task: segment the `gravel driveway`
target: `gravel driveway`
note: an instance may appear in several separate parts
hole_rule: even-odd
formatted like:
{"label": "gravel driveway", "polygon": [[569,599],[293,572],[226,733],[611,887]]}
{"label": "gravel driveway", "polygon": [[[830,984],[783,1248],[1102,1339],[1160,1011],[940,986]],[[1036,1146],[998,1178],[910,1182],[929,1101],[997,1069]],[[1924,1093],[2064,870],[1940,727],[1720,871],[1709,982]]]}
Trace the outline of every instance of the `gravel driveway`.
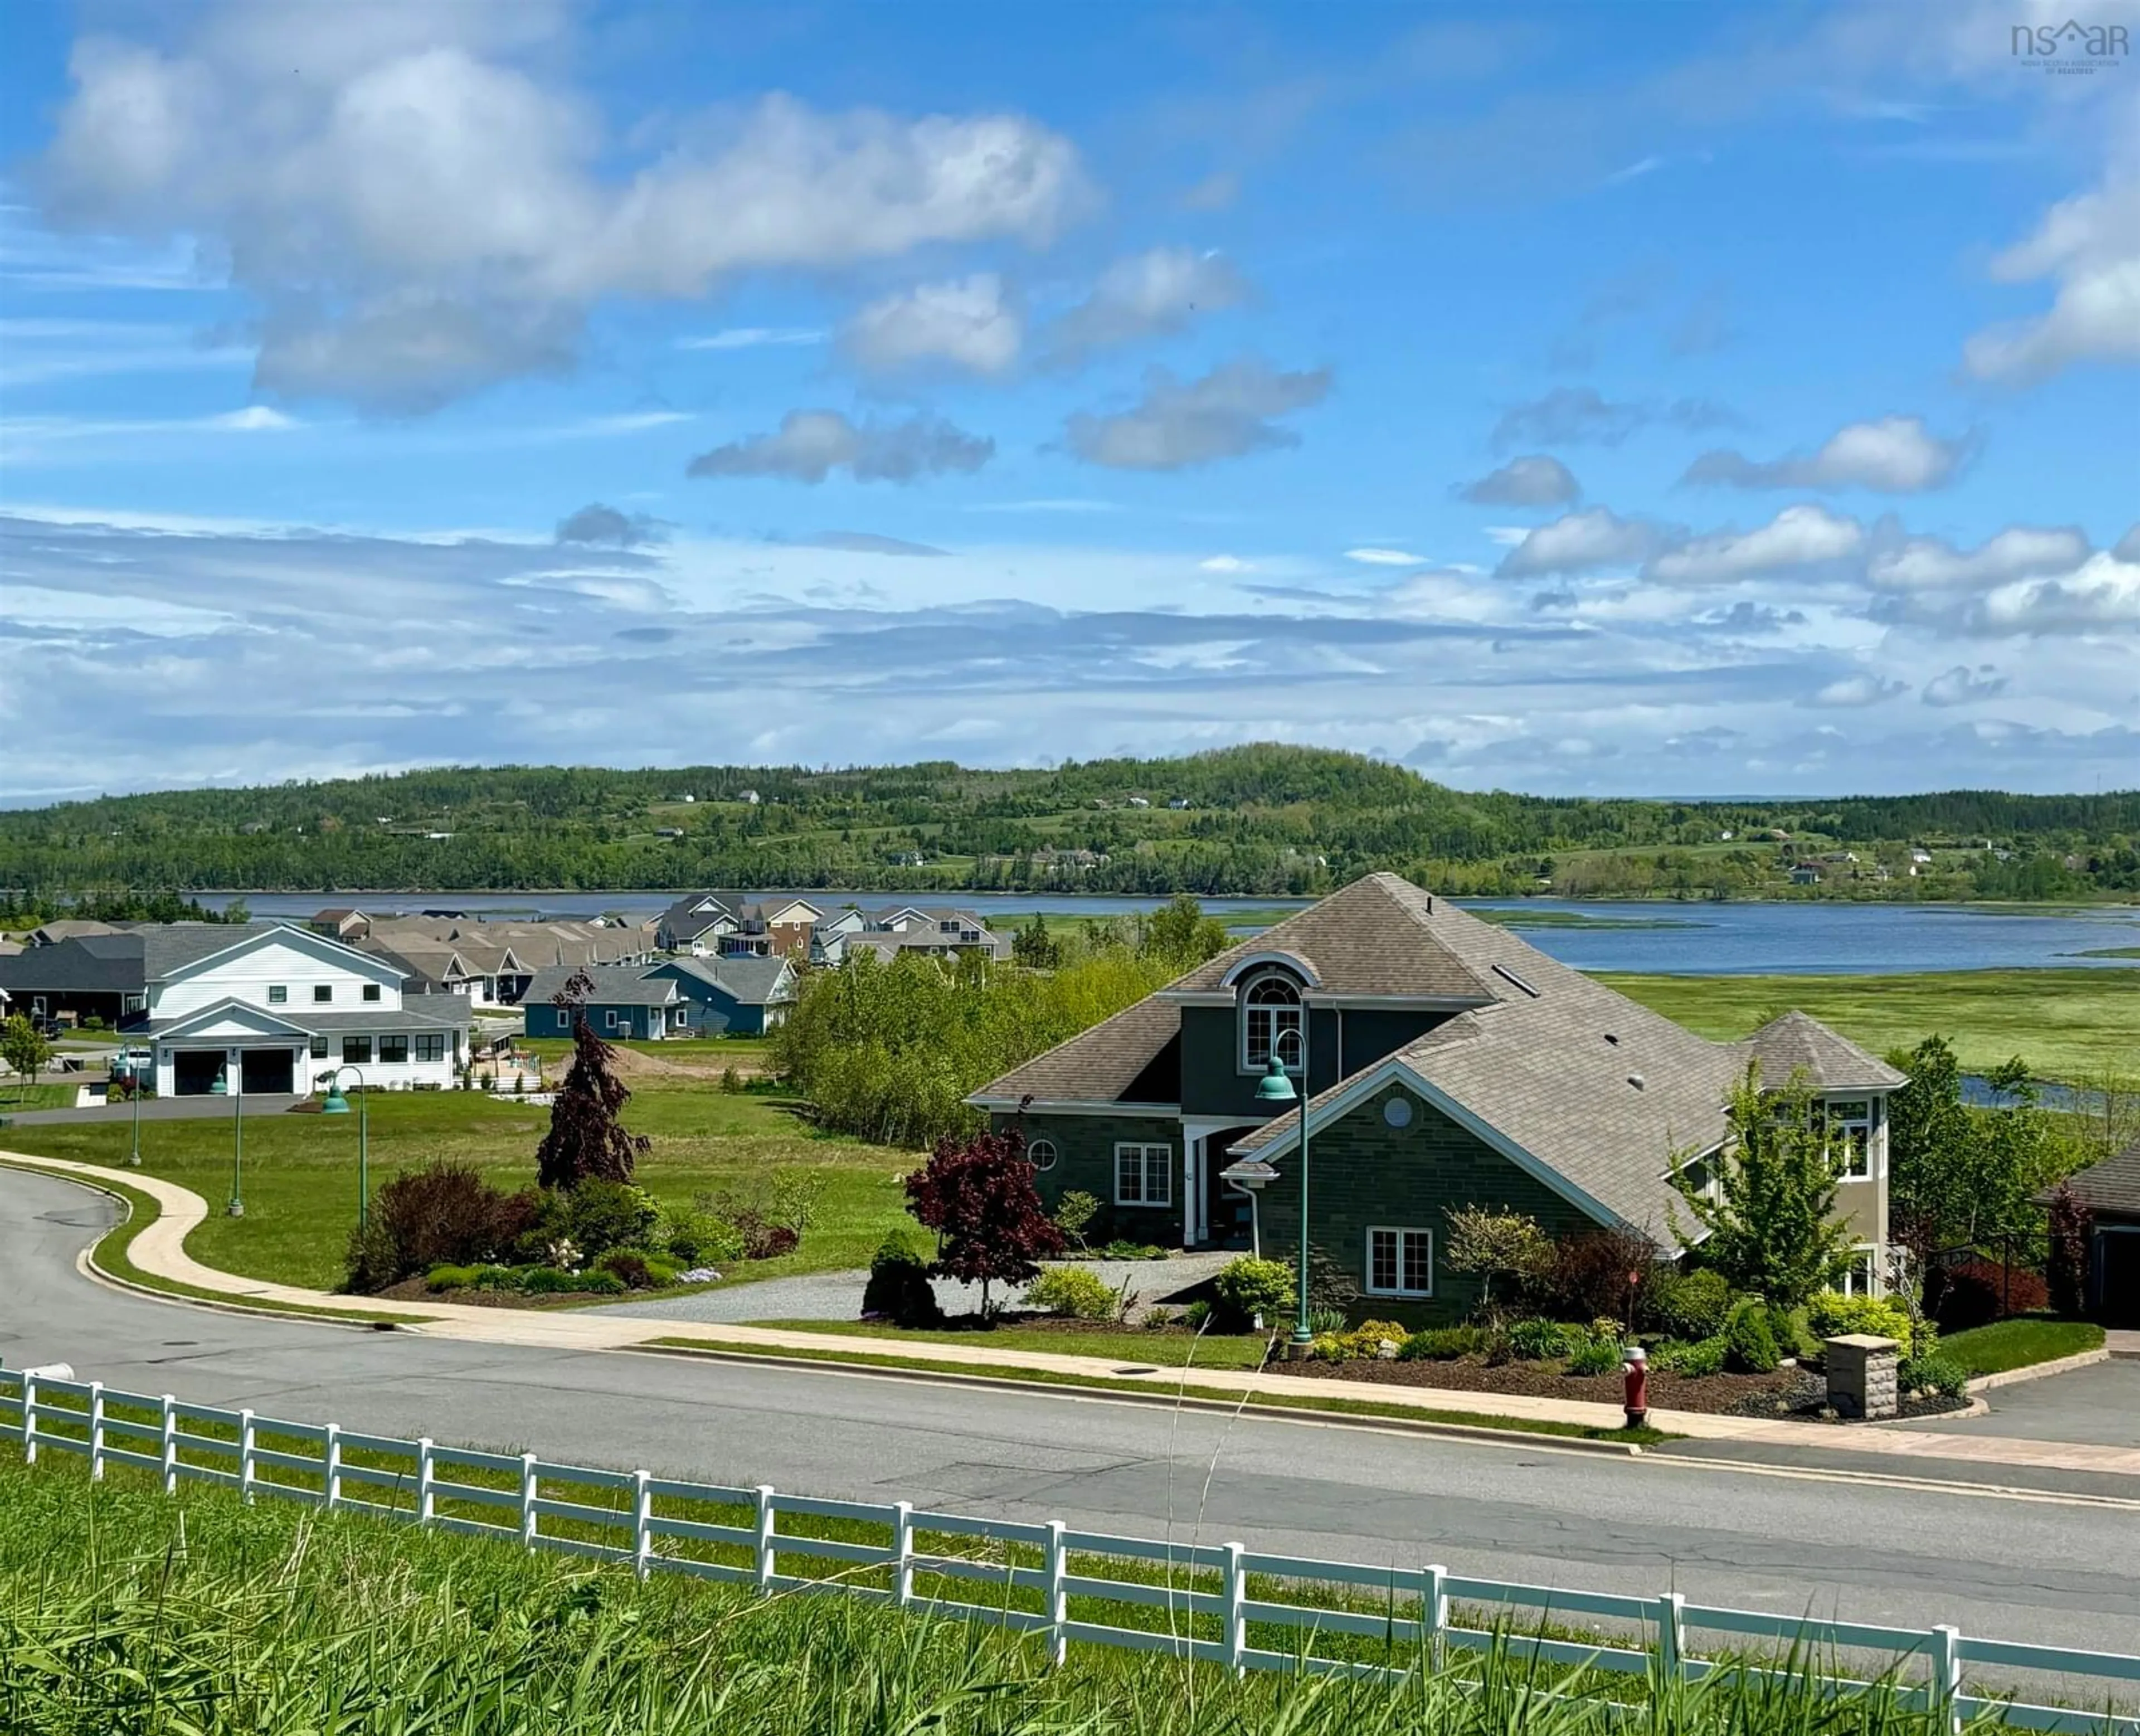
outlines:
{"label": "gravel driveway", "polygon": [[[859,1318],[867,1272],[853,1270],[773,1279],[707,1291],[695,1295],[604,1305],[604,1311],[629,1316],[731,1323],[768,1320],[852,1321]],[[1126,1280],[1144,1306],[1166,1301],[1211,1277],[1236,1255],[1228,1251],[1179,1254],[1164,1260],[1077,1262],[1116,1288]],[[939,1279],[934,1287],[946,1314],[971,1313],[979,1306],[979,1287]]]}

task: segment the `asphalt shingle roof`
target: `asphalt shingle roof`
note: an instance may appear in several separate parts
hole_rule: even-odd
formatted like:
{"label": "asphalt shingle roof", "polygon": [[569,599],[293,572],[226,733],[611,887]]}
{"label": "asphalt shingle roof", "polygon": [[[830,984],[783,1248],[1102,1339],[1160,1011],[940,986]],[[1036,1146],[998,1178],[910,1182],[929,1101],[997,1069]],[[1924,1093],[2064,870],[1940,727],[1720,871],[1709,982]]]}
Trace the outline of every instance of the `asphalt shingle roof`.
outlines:
{"label": "asphalt shingle roof", "polygon": [[1781,1088],[1794,1075],[1803,1072],[1810,1086],[1816,1090],[1893,1089],[1906,1082],[1904,1075],[1806,1013],[1794,1009],[1765,1025],[1738,1048],[1748,1058],[1757,1062],[1765,1086]]}
{"label": "asphalt shingle roof", "polygon": [[1118,1101],[1166,1046],[1179,1036],[1180,1009],[1176,1003],[1149,997],[994,1080],[975,1096],[984,1098],[1014,1101],[1029,1096],[1042,1101]]}
{"label": "asphalt shingle roof", "polygon": [[1496,992],[1450,945],[1435,919],[1452,906],[1394,874],[1369,875],[1202,964],[1169,986],[1169,991],[1217,991],[1225,988],[1227,973],[1239,961],[1265,953],[1290,953],[1313,970],[1321,994],[1401,995],[1486,1001]]}
{"label": "asphalt shingle roof", "polygon": [[647,966],[551,965],[534,972],[520,1000],[523,1007],[550,1003],[577,973],[586,975],[594,986],[586,997],[587,1004],[596,1006],[661,1006],[675,1001],[680,992],[676,983],[668,978],[650,979]]}
{"label": "asphalt shingle roof", "polygon": [[[655,971],[692,976],[717,988],[741,1005],[765,1005],[773,1001],[783,979],[793,973],[786,959],[777,957],[738,956],[714,959],[680,959],[650,968]],[[792,993],[779,998],[792,998]]]}
{"label": "asphalt shingle roof", "polygon": [[2073,1193],[2092,1210],[2140,1217],[2140,1143],[2137,1143],[2123,1152],[2080,1171],[2068,1179]]}

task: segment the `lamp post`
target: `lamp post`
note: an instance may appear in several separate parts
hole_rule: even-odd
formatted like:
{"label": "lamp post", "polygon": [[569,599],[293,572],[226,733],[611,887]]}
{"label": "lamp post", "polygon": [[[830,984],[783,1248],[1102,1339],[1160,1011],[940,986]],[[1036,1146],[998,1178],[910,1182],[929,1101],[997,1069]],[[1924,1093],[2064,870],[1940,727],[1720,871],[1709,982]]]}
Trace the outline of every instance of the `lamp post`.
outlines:
{"label": "lamp post", "polygon": [[132,1112],[132,1130],[131,1146],[128,1160],[129,1167],[140,1168],[142,1165],[140,1140],[141,1081],[139,1066],[130,1057],[127,1062],[127,1076],[129,1080]]}
{"label": "lamp post", "polygon": [[242,1194],[243,1153],[243,1100],[242,1074],[234,1086],[231,1079],[232,1062],[227,1057],[224,1067],[209,1087],[213,1094],[228,1094],[233,1100],[234,1137],[233,1189],[227,1207],[227,1215],[236,1219],[245,1215]]}
{"label": "lamp post", "polygon": [[340,1089],[339,1081],[343,1072],[356,1073],[360,1093],[358,1114],[360,1121],[359,1179],[360,1191],[358,1223],[360,1238],[363,1235],[368,1222],[368,1087],[361,1067],[353,1063],[345,1063],[317,1077],[327,1082],[330,1092],[321,1106],[322,1115],[347,1115],[351,1107]]}
{"label": "lamp post", "polygon": [[[1299,1149],[1299,1228],[1297,1275],[1297,1317],[1291,1344],[1293,1356],[1303,1356],[1314,1340],[1309,1324],[1309,1263],[1308,1144],[1308,1047],[1304,1018],[1302,1027],[1293,1032],[1279,1032],[1274,1035],[1268,1068],[1257,1089],[1258,1101],[1274,1106],[1299,1101],[1301,1121]],[[1281,1060],[1281,1043],[1287,1034],[1298,1037],[1303,1090],[1296,1091]]]}

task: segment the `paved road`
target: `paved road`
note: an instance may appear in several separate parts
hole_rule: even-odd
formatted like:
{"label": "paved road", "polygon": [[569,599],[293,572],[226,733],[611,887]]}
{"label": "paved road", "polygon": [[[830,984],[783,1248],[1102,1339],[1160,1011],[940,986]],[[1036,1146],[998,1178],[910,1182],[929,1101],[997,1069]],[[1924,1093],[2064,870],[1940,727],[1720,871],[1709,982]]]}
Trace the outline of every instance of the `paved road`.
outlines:
{"label": "paved road", "polygon": [[[1253,1546],[1395,1567],[1442,1562],[1459,1572],[1646,1595],[1676,1587],[1696,1601],[1918,1626],[1951,1620],[1971,1633],[2126,1650],[2140,1636],[2140,1502],[1882,1485],[1701,1462],[1583,1455],[1534,1444],[1481,1444],[1272,1419],[1230,1420],[1094,1398],[958,1390],[856,1374],[764,1369],[643,1356],[495,1347],[175,1307],[89,1284],[71,1263],[111,1211],[106,1202],[55,1179],[0,1170],[0,1356],[13,1366],[61,1359],[111,1385],[361,1428],[683,1476],[1029,1518],[1055,1517],[1095,1529]],[[2134,1497],[2131,1479],[2097,1479]]]}
{"label": "paved road", "polygon": [[2125,1447],[2140,1446],[2140,1361],[2112,1361],[2057,1376],[1993,1389],[1985,1395],[1991,1414],[1983,1418],[1912,1425],[1943,1432],[1985,1434],[2031,1439],[2089,1443]]}
{"label": "paved road", "polygon": [[[230,1121],[236,1117],[230,1096],[204,1094],[144,1099],[138,1110],[142,1122],[215,1119]],[[6,1114],[5,1120],[12,1126],[130,1122],[135,1111],[131,1105],[122,1102],[103,1106],[26,1111]],[[243,1096],[244,1117],[248,1120],[285,1113],[305,1098],[295,1095],[257,1093]]]}

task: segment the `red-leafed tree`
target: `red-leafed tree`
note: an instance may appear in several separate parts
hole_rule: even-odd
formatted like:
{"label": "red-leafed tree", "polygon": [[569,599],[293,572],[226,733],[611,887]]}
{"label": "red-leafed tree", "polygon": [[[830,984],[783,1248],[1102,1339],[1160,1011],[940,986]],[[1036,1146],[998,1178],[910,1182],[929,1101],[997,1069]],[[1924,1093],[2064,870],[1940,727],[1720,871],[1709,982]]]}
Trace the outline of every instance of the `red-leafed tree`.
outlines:
{"label": "red-leafed tree", "polygon": [[940,1250],[931,1273],[981,1285],[983,1314],[991,1312],[990,1285],[1025,1283],[1039,1275],[1038,1260],[1063,1253],[1063,1234],[1047,1214],[1033,1182],[1033,1171],[1021,1134],[1013,1131],[940,1140],[927,1165],[906,1179],[910,1212],[920,1224],[939,1233]]}
{"label": "red-leafed tree", "polygon": [[589,1177],[631,1184],[636,1157],[650,1149],[650,1140],[625,1130],[618,1117],[631,1093],[615,1072],[616,1048],[595,1035],[584,1013],[584,1003],[595,985],[585,972],[576,972],[552,999],[552,1004],[571,1013],[575,1047],[572,1063],[553,1101],[549,1129],[537,1150],[538,1180],[542,1188],[571,1189]]}
{"label": "red-leafed tree", "polygon": [[2048,1222],[2049,1247],[2045,1274],[2050,1307],[2056,1313],[2070,1317],[2082,1314],[2085,1304],[2093,1214],[2067,1183],[2061,1183],[2049,1200]]}

